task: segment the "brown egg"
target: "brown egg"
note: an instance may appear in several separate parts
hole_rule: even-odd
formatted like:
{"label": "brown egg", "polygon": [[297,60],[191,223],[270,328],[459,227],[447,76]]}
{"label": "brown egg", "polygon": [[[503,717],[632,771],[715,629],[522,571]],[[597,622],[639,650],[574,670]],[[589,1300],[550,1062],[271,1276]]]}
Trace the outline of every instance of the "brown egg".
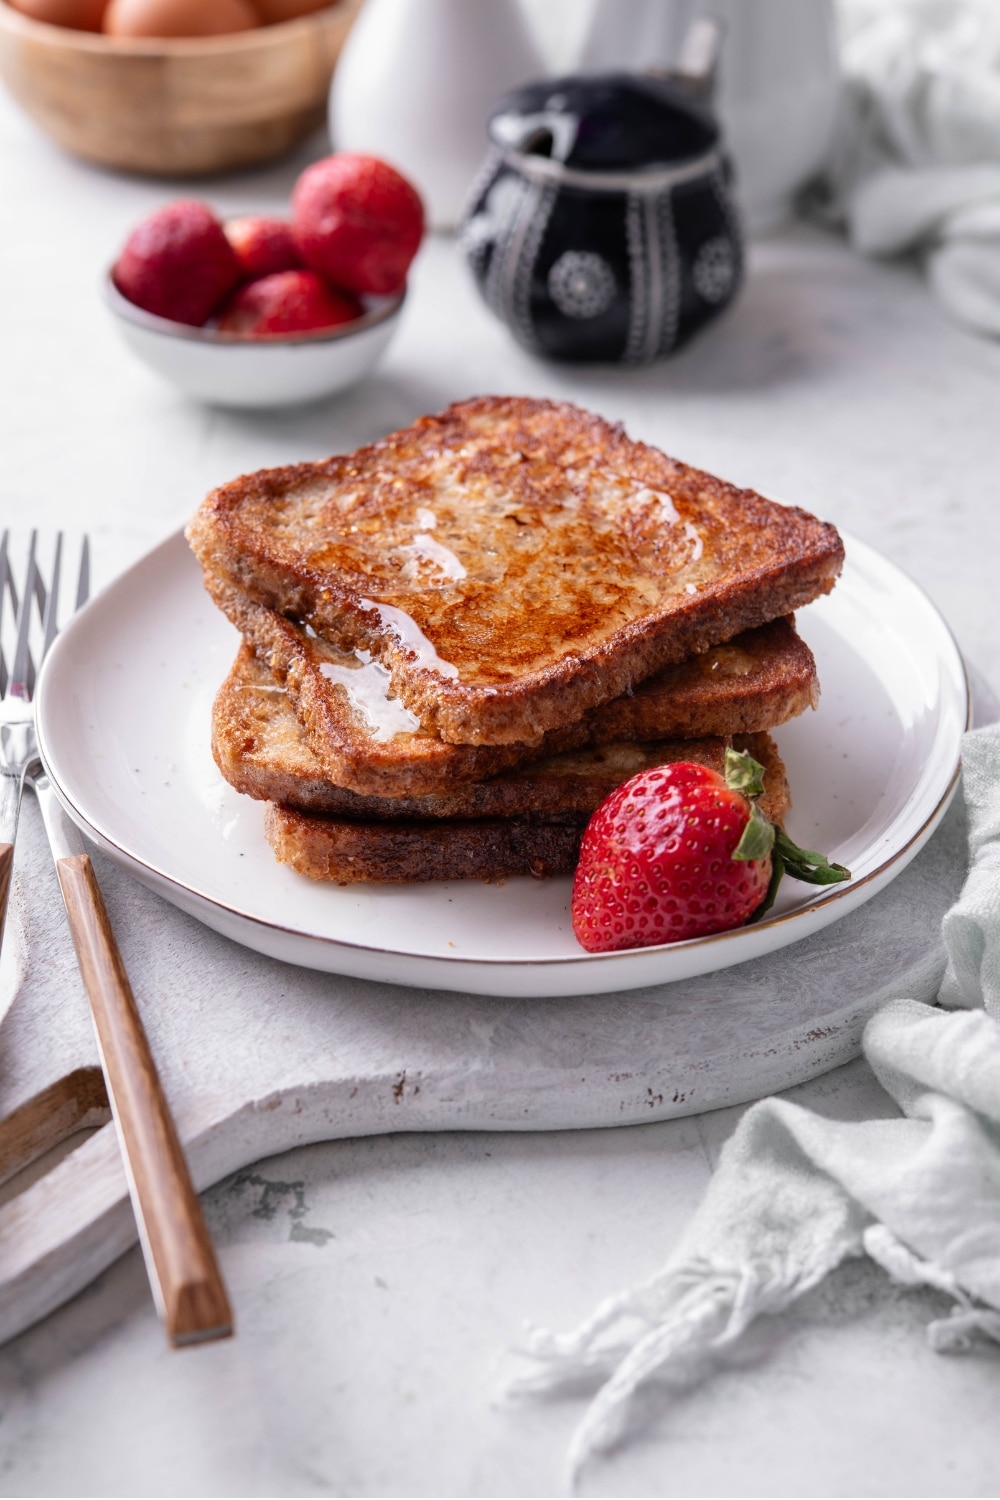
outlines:
{"label": "brown egg", "polygon": [[245,31],[257,27],[261,22],[248,0],[110,0],[104,18],[104,31],[111,35],[137,37],[185,37],[218,35]]}
{"label": "brown egg", "polygon": [[253,0],[254,7],[265,24],[273,24],[304,16],[329,7],[332,0]]}
{"label": "brown egg", "polygon": [[62,27],[83,31],[100,31],[108,0],[8,0],[13,9],[35,20]]}

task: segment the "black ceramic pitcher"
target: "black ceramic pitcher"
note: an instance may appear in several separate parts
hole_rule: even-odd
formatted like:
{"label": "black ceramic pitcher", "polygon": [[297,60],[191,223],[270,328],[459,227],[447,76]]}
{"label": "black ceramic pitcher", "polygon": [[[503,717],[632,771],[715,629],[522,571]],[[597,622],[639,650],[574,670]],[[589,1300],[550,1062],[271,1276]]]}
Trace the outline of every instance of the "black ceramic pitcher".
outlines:
{"label": "black ceramic pitcher", "polygon": [[463,245],[482,296],[526,349],[556,359],[643,364],[676,351],[732,301],[743,275],[742,235],[730,168],[707,97],[710,68],[690,77],[619,73],[573,76],[525,85],[501,98],[489,120],[490,151],[471,194],[462,229]]}

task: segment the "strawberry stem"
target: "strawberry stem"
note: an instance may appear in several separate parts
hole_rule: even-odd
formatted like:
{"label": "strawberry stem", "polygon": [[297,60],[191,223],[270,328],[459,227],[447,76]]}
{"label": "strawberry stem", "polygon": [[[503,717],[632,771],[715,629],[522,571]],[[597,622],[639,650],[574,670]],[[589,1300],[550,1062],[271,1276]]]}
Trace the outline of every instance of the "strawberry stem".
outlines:
{"label": "strawberry stem", "polygon": [[757,922],[773,905],[782,878],[786,875],[810,884],[827,885],[851,878],[850,871],[844,866],[831,862],[823,854],[802,849],[794,843],[780,826],[767,820],[754,801],[764,790],[764,768],[746,751],[738,751],[727,748],[725,760],[725,782],[730,789],[741,793],[751,801],[752,811],[731,858],[742,861],[760,859],[770,856],[772,861],[771,877],[765,899],[749,919],[749,925]]}
{"label": "strawberry stem", "polygon": [[832,884],[850,878],[850,871],[844,866],[831,862],[821,853],[801,849],[788,836],[782,828],[775,826],[775,847],[783,860],[787,873],[799,880],[818,885]]}
{"label": "strawberry stem", "polygon": [[804,882],[819,885],[833,884],[851,878],[851,872],[844,866],[831,862],[823,855],[813,851],[803,850],[792,841],[780,826],[772,825],[774,832],[774,844],[771,852],[772,862],[772,872],[767,892],[761,904],[748,920],[748,925],[752,925],[761,919],[773,905],[782,878],[786,874]]}

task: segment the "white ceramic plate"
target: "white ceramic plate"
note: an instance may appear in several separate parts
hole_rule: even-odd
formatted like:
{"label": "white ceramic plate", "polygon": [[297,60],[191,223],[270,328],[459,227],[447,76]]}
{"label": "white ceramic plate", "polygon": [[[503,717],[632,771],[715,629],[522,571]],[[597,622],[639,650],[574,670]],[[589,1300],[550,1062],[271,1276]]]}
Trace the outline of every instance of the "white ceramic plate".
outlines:
{"label": "white ceramic plate", "polygon": [[587,955],[575,943],[568,914],[569,880],[338,887],[314,883],[277,864],[262,835],[262,806],[233,792],[217,773],[208,747],[212,695],[231,665],[238,637],[204,594],[197,565],[179,534],[152,552],[82,611],[56,641],[39,680],[38,723],[41,749],[56,789],[71,816],[109,853],[175,904],[232,939],[272,956],[326,971],[403,984],[486,994],[540,996],[602,993],[679,980],[761,956],[814,933],[871,898],[901,872],[933,832],[955,789],[969,699],[963,662],[948,628],[924,594],[890,562],[859,541],[847,540],[847,567],[834,593],[800,613],[800,629],[814,650],[823,689],[821,707],[776,731],[795,799],[788,832],[804,847],[820,849],[853,871],[850,883],[821,889],[786,881],[773,914],[757,926],[685,943],[613,954]]}

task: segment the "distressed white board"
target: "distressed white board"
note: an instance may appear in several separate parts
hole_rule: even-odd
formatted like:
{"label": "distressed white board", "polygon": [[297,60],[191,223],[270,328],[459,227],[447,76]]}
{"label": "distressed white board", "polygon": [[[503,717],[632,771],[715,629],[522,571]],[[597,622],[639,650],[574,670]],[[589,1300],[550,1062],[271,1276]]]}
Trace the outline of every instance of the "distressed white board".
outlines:
{"label": "distressed white board", "polygon": [[[854,1058],[865,1020],[880,1001],[897,994],[931,999],[941,974],[940,919],[961,885],[965,868],[964,815],[959,798],[925,850],[887,891],[841,922],[768,958],[675,985],[617,995],[514,1000],[407,989],[294,968],[241,948],[182,915],[107,861],[98,860],[100,879],[198,1188],[264,1157],[307,1142],[395,1131],[560,1129],[635,1124],[732,1105],[789,1087]],[[9,1338],[77,1292],[135,1241],[136,1233],[114,1133],[99,1105],[100,1079],[87,1010],[34,804],[26,805],[17,874],[30,887],[28,976],[0,1030],[0,1152],[8,1151],[7,1170],[74,1127],[102,1125],[56,1166],[0,1205],[0,1339]]]}

